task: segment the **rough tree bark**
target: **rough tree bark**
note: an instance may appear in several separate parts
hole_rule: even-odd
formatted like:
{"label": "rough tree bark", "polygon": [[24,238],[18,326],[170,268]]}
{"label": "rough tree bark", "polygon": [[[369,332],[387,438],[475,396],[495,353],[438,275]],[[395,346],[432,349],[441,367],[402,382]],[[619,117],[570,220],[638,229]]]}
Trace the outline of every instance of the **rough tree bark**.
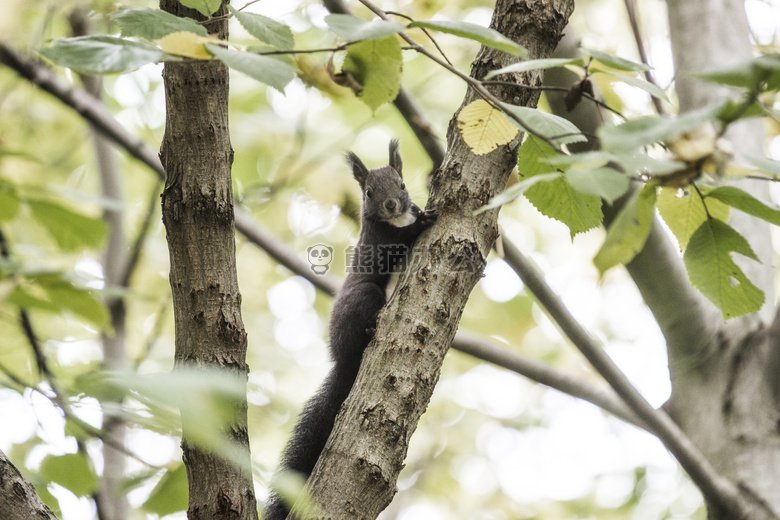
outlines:
{"label": "rough tree bark", "polygon": [[[228,69],[220,62],[185,61],[165,64],[163,75],[165,87],[167,120],[160,156],[167,177],[162,197],[162,210],[170,254],[170,280],[173,294],[175,327],[175,365],[177,369],[204,370],[204,379],[212,370],[222,370],[232,375],[245,387],[248,370],[245,360],[247,341],[240,311],[241,299],[237,283],[231,167],[233,156],[228,130]],[[189,417],[182,409],[183,457],[187,470],[189,493],[188,519],[257,519],[257,509],[250,468],[250,455],[247,431],[247,405],[244,399],[234,406],[231,420],[225,424],[224,441],[244,464],[228,460],[193,442],[191,434],[199,428],[203,417]],[[203,20],[196,11],[184,8],[177,0],[160,0],[161,8],[176,15]],[[227,37],[227,21],[223,18],[206,24],[207,30],[223,39]],[[227,13],[224,4],[216,16]]]}
{"label": "rough tree bark", "polygon": [[43,520],[57,520],[57,518],[38,496],[32,484],[25,479],[4,453],[0,450],[0,512],[4,520],[28,520],[32,519]]}
{"label": "rough tree bark", "polygon": [[[303,517],[348,518],[375,518],[391,501],[411,436],[438,380],[442,361],[451,344],[463,309],[471,291],[481,277],[486,258],[497,236],[497,211],[486,212],[475,217],[472,213],[504,188],[515,163],[517,140],[484,156],[475,156],[462,140],[454,117],[448,129],[448,148],[443,165],[434,175],[427,207],[437,209],[440,215],[436,225],[417,240],[416,249],[425,253],[415,256],[398,289],[380,316],[375,339],[367,350],[354,388],[337,419],[334,431],[307,484],[311,497],[320,509],[319,515],[308,511]],[[526,47],[532,59],[546,57],[552,53],[574,7],[573,2],[566,0],[498,0],[490,26]],[[471,76],[480,79],[489,71],[507,65],[517,59],[497,51],[482,47],[473,65]],[[526,106],[535,106],[540,92],[517,87],[498,87],[491,92],[505,102]],[[536,85],[541,83],[539,72],[531,72],[519,78],[521,83]],[[463,107],[477,97],[470,88],[463,102]],[[294,513],[302,511],[300,502]]]}

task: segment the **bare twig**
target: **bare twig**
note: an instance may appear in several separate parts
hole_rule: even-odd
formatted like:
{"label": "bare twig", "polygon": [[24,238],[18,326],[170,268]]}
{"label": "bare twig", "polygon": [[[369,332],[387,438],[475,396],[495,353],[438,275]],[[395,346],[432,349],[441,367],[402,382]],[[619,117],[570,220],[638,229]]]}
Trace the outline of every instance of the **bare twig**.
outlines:
{"label": "bare twig", "polygon": [[[482,98],[495,108],[504,112],[506,116],[513,120],[526,132],[542,140],[559,153],[563,153],[560,147],[554,140],[543,134],[527,126],[525,122],[512,112],[505,111],[502,107],[502,102],[495,96],[484,88],[480,80],[471,77],[430,52],[404,32],[400,32],[399,36],[411,46],[414,50],[430,59],[467,83],[478,96]],[[387,14],[368,0],[360,0],[360,2],[383,20],[389,20]]]}
{"label": "bare twig", "polygon": [[[624,0],[626,9],[640,58],[643,64],[649,65],[644,43],[637,19],[635,0]],[[666,113],[661,100],[654,96],[650,96],[658,115],[664,115]],[[660,88],[651,70],[645,70],[644,75],[648,82]]]}

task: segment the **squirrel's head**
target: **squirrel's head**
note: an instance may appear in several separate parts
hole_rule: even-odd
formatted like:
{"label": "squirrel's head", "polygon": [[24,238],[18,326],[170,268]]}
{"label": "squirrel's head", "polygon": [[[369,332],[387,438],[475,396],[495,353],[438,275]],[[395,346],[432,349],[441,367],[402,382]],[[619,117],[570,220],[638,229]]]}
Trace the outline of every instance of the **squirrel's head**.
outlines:
{"label": "squirrel's head", "polygon": [[392,221],[408,212],[411,206],[411,200],[405,186],[402,175],[402,162],[399,150],[399,142],[396,138],[389,143],[389,165],[374,169],[368,169],[354,152],[347,152],[346,157],[352,169],[354,178],[358,181],[363,193],[363,216],[368,220]]}

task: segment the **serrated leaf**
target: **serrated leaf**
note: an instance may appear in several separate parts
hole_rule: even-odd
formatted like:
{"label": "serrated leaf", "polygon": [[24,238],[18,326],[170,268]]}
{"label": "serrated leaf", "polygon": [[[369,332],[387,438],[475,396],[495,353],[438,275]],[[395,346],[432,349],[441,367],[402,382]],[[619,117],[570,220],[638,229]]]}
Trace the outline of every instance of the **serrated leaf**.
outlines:
{"label": "serrated leaf", "polygon": [[72,251],[84,248],[96,248],[102,246],[107,233],[107,226],[102,220],[86,216],[49,201],[28,199],[27,203],[36,221],[46,229],[54,239],[59,247],[66,251]]}
{"label": "serrated leaf", "polygon": [[85,456],[75,453],[60,455],[47,455],[41,463],[40,473],[47,481],[54,482],[66,488],[79,497],[85,497],[90,495],[97,489],[98,479]]}
{"label": "serrated leaf", "polygon": [[409,28],[416,27],[429,29],[477,41],[483,45],[503,51],[520,57],[527,58],[528,52],[525,48],[493,29],[467,22],[459,21],[438,20],[438,21],[429,20],[427,21],[415,21],[409,24]]}
{"label": "serrated leaf", "polygon": [[206,50],[222,61],[228,66],[251,77],[283,92],[286,86],[295,76],[295,69],[284,61],[265,56],[226,49],[218,45],[206,44]]}
{"label": "serrated leaf", "polygon": [[491,198],[489,202],[474,212],[474,216],[484,212],[504,205],[514,200],[525,193],[529,188],[538,183],[543,182],[549,182],[562,176],[561,172],[552,172],[550,173],[540,174],[523,180],[511,186],[495,196]]}
{"label": "serrated leaf", "polygon": [[643,90],[652,96],[669,103],[670,101],[666,93],[661,89],[652,83],[644,79],[622,74],[603,71],[599,71],[614,77],[624,82],[625,83]]}
{"label": "serrated leaf", "polygon": [[399,22],[383,20],[378,20],[368,21],[349,14],[330,14],[325,17],[325,21],[329,28],[343,40],[349,42],[383,39],[390,37],[404,30],[405,26]]}
{"label": "serrated leaf", "polygon": [[162,50],[170,54],[202,60],[209,60],[213,56],[206,50],[205,45],[209,42],[214,41],[206,37],[200,36],[191,32],[182,31],[171,33],[156,41]]}
{"label": "serrated leaf", "polygon": [[167,470],[150,494],[148,499],[143,503],[142,507],[146,512],[158,515],[160,517],[180,511],[186,510],[188,505],[188,487],[186,471],[186,466],[183,464],[179,464],[172,470]]}
{"label": "serrated leaf", "polygon": [[591,57],[608,66],[618,70],[629,71],[635,72],[649,70],[652,68],[647,65],[628,60],[623,58],[599,51],[581,48],[582,53]]}
{"label": "serrated leaf", "polygon": [[627,176],[609,167],[600,167],[588,168],[572,167],[567,169],[565,177],[569,184],[581,193],[597,195],[611,205],[617,199],[626,193],[629,187],[629,181]]}
{"label": "serrated leaf", "polygon": [[717,200],[707,200],[706,210],[702,200],[697,191],[684,191],[673,188],[663,187],[659,193],[656,206],[662,218],[677,239],[681,251],[685,251],[691,236],[708,218],[708,214],[713,218],[726,222],[729,216],[729,207]]}
{"label": "serrated leaf", "polygon": [[0,180],[0,223],[13,219],[18,214],[20,203],[14,185]]}
{"label": "serrated leaf", "polygon": [[501,111],[494,108],[484,100],[480,99],[470,103],[461,110],[457,117],[459,129],[465,142],[475,155],[484,155],[512,141],[518,133],[517,127],[510,123]]}
{"label": "serrated leaf", "polygon": [[657,186],[657,182],[649,182],[642,189],[635,192],[624,205],[607,231],[604,243],[594,258],[594,263],[601,275],[613,266],[628,264],[643,248],[653,224]]}
{"label": "serrated leaf", "polygon": [[598,196],[583,194],[575,189],[562,177],[549,182],[535,184],[525,192],[526,198],[543,214],[563,223],[569,228],[572,239],[578,234],[599,226],[604,217],[601,208],[601,200]]}
{"label": "serrated leaf", "polygon": [[244,29],[251,35],[259,40],[282,50],[289,50],[294,48],[294,36],[291,28],[287,25],[265,16],[253,13],[247,13],[238,10],[229,5],[226,6],[236,18]]}
{"label": "serrated leaf", "polygon": [[120,26],[122,37],[138,37],[153,41],[175,32],[188,31],[204,37],[208,35],[207,30],[191,18],[179,17],[160,9],[140,8],[120,5],[116,11],[109,16]]}
{"label": "serrated leaf", "polygon": [[221,5],[221,0],[179,0],[180,3],[186,7],[197,10],[199,12],[204,16],[208,17],[217,11]]}
{"label": "serrated leaf", "polygon": [[550,166],[557,158],[562,156],[546,142],[533,135],[528,135],[518,150],[518,156],[517,163],[519,178],[524,179],[556,170]]}
{"label": "serrated leaf", "polygon": [[720,109],[719,104],[687,112],[675,118],[656,116],[649,116],[629,121],[617,126],[602,125],[598,132],[602,148],[608,151],[617,153],[632,152],[648,145],[669,140],[699,127],[709,120],[713,119]]}
{"label": "serrated leaf", "polygon": [[569,144],[577,142],[585,142],[587,139],[574,124],[564,118],[535,109],[527,107],[505,104],[502,103],[501,108],[513,115],[523,122],[523,125],[510,118],[511,122],[522,129],[528,128],[539,134],[562,144]]}
{"label": "serrated leaf", "polygon": [[395,36],[383,39],[365,41],[351,45],[349,48],[342,67],[342,71],[350,74],[363,88],[358,96],[374,113],[380,105],[391,102],[397,97],[401,84],[402,53],[400,44]]}
{"label": "serrated leaf", "polygon": [[743,212],[766,221],[776,226],[780,226],[780,206],[772,203],[759,200],[750,194],[739,188],[731,186],[723,186],[714,189],[706,193],[705,198],[708,208],[712,199],[716,199],[726,204]]}
{"label": "serrated leaf", "polygon": [[[601,199],[594,195],[584,194],[574,189],[564,178],[559,176],[554,179],[551,175],[549,181],[535,183],[526,189],[524,195],[542,214],[560,221],[568,226],[572,238],[577,234],[598,226],[602,221]],[[558,155],[556,151],[548,144],[535,136],[529,135],[521,146],[518,152],[518,171],[522,181],[551,172],[547,160]]]}
{"label": "serrated leaf", "polygon": [[765,294],[751,282],[733,260],[731,254],[736,253],[757,261],[759,261],[746,239],[725,223],[717,219],[711,219],[704,222],[693,234],[683,257],[691,283],[722,312],[724,320],[758,311],[764,303]]}
{"label": "serrated leaf", "polygon": [[584,62],[580,59],[552,58],[546,59],[538,59],[519,62],[490,72],[485,77],[486,80],[501,74],[508,73],[526,72],[532,70],[539,70],[560,67],[567,65],[574,64],[582,66]]}
{"label": "serrated leaf", "polygon": [[61,66],[86,74],[107,74],[125,72],[134,70],[145,64],[162,61],[166,56],[163,51],[152,45],[127,39],[108,36],[82,36],[78,37],[54,40],[50,46],[39,50],[40,54]]}

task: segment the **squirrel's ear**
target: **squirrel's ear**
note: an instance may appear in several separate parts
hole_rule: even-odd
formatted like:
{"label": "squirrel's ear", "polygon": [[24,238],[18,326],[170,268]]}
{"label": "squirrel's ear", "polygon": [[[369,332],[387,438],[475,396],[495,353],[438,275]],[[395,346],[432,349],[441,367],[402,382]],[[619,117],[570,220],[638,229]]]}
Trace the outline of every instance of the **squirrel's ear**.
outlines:
{"label": "squirrel's ear", "polygon": [[402,176],[402,161],[401,156],[399,150],[399,141],[397,138],[391,140],[389,146],[389,165],[397,171]]}
{"label": "squirrel's ear", "polygon": [[354,178],[356,179],[362,188],[366,181],[369,171],[367,168],[356,154],[350,151],[345,154],[345,157],[352,169]]}

